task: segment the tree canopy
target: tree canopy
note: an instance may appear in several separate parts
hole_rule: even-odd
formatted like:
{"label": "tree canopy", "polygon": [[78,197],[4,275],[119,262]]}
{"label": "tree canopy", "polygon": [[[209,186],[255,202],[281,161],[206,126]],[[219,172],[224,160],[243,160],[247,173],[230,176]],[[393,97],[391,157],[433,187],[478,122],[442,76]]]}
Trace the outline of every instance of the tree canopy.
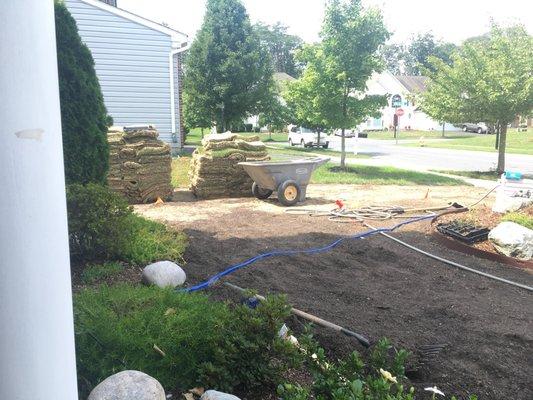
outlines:
{"label": "tree canopy", "polygon": [[381,13],[376,9],[364,9],[360,0],[328,0],[325,16],[321,32],[321,42],[304,48],[300,53],[300,57],[306,63],[306,67],[300,79],[291,84],[287,99],[298,119],[313,127],[324,127],[342,130],[342,145],[341,166],[344,167],[345,159],[345,146],[344,129],[353,128],[386,104],[386,97],[366,95],[366,84],[372,73],[382,69],[382,61],[378,51],[390,35],[385,27]]}
{"label": "tree canopy", "polygon": [[258,22],[254,27],[262,43],[269,51],[273,64],[274,72],[283,72],[294,77],[298,77],[301,72],[302,66],[295,60],[295,51],[301,47],[303,43],[302,39],[297,36],[288,34],[287,27],[279,23],[272,25],[266,25]]}
{"label": "tree canopy", "polygon": [[109,151],[107,139],[107,128],[111,123],[111,119],[107,114],[101,90],[94,67],[94,62],[90,50],[81,41],[75,21],[63,3],[55,0],[55,20],[60,100],[65,176],[67,183],[105,183],[109,160]]}
{"label": "tree canopy", "polygon": [[248,115],[257,113],[261,108],[261,104],[270,101],[273,92],[272,63],[268,51],[261,43],[251,24],[245,8],[239,0],[208,0],[205,14],[202,26],[191,46],[185,60],[184,95],[188,119],[203,124],[207,120],[216,122],[218,129],[224,130],[234,123],[240,123]]}
{"label": "tree canopy", "polygon": [[429,61],[430,57],[435,57],[439,58],[449,65],[451,62],[451,54],[456,50],[456,46],[452,43],[440,41],[435,39],[432,33],[427,33],[419,34],[411,39],[407,44],[400,44],[394,43],[383,46],[381,52],[386,64],[387,69],[396,75],[421,75],[423,69],[432,68],[431,64]]}
{"label": "tree canopy", "polygon": [[533,39],[521,25],[504,28],[493,24],[489,34],[478,40],[468,40],[452,58],[452,66],[435,57],[430,59],[431,65],[425,72],[430,78],[428,89],[422,96],[422,109],[435,119],[448,121],[453,123],[482,121],[496,126],[500,134],[499,141],[498,171],[503,172],[505,168],[505,149],[507,125],[519,115],[530,115],[533,107]]}

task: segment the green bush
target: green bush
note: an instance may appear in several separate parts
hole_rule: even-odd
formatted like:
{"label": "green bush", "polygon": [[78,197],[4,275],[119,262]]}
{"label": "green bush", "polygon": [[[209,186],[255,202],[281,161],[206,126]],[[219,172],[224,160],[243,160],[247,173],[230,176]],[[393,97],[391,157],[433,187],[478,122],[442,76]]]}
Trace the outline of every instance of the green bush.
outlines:
{"label": "green bush", "polygon": [[92,183],[85,186],[80,184],[74,184],[67,186],[67,202],[69,233],[69,241],[71,257],[77,261],[110,260],[119,259],[132,237],[132,229],[130,221],[132,210],[124,198],[114,193],[106,187]]}
{"label": "green bush", "polygon": [[105,183],[106,175],[108,168],[109,150],[107,140],[107,126],[112,124],[112,120],[107,114],[99,84],[94,67],[94,63],[90,50],[82,42],[77,29],[76,23],[64,4],[60,1],[55,0],[55,20],[60,99],[65,175],[67,183],[80,183],[85,184],[90,182]]}
{"label": "green bush", "polygon": [[109,188],[96,184],[81,185],[77,183],[67,186],[67,201],[69,232],[69,240],[71,256],[77,262],[89,262],[97,260],[122,261],[137,265],[143,265],[154,261],[163,260],[182,261],[182,256],[187,242],[184,234],[167,229],[163,224],[145,219],[134,214],[131,208],[123,197],[113,192]]}
{"label": "green bush", "polygon": [[149,220],[134,214],[128,217],[129,228],[132,233],[121,252],[120,257],[122,260],[135,265],[141,265],[160,260],[183,261],[182,256],[187,244],[186,236],[185,234],[168,229],[161,223]]}
{"label": "green bush", "polygon": [[[355,351],[342,360],[332,361],[328,359],[323,348],[315,341],[307,327],[307,333],[300,338],[300,346],[305,357],[305,365],[312,376],[312,383],[303,386],[298,383],[289,382],[278,385],[278,393],[280,400],[308,400],[312,399],[325,400],[413,400],[415,396],[415,389],[411,386],[407,391],[405,385],[409,383],[405,376],[405,363],[409,354],[404,350],[395,350],[387,339],[382,339],[376,343],[369,355],[367,362]],[[471,395],[468,400],[477,400],[477,396]],[[451,400],[457,400],[452,395]],[[434,394],[431,398],[436,399]]]}
{"label": "green bush", "polygon": [[282,400],[302,400],[310,398],[325,400],[329,399],[358,400],[388,399],[403,400],[414,400],[414,388],[410,388],[407,392],[401,382],[404,378],[404,364],[408,354],[405,350],[395,351],[393,355],[389,356],[391,348],[390,343],[385,338],[378,342],[370,354],[368,365],[367,366],[359,354],[355,351],[342,360],[333,363],[326,357],[324,349],[308,334],[301,338],[301,346],[305,349],[306,359],[306,365],[313,378],[312,384],[307,387],[289,383],[278,386],[278,393]]}
{"label": "green bush", "polygon": [[528,213],[518,212],[512,212],[503,216],[502,221],[507,221],[514,222],[527,228],[532,229],[533,229],[533,216],[526,214]]}
{"label": "green bush", "polygon": [[127,285],[84,290],[74,296],[77,362],[80,393],[80,398],[84,398],[93,387],[108,376],[121,370],[132,369],[142,371],[158,379],[167,390],[188,390],[196,385],[223,390],[248,390],[256,386],[269,385],[279,382],[280,376],[297,358],[296,349],[277,336],[282,320],[288,313],[288,307],[281,298],[273,298],[253,309],[242,306],[231,308],[226,304],[209,300],[205,295],[180,293],[151,287],[136,287]]}

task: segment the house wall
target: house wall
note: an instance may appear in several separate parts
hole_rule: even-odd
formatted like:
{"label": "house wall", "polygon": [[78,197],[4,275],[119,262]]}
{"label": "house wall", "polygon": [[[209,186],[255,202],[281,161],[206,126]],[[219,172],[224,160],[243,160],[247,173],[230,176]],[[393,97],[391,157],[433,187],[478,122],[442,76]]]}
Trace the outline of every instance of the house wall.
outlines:
{"label": "house wall", "polygon": [[[381,110],[381,116],[378,118],[370,118],[358,127],[359,129],[366,130],[391,129],[393,126],[393,120],[396,109],[392,107],[392,95],[399,94],[402,98],[402,103],[401,107],[404,111],[404,115],[399,118],[399,129],[424,130],[438,130],[442,129],[442,125],[417,108],[417,105],[407,98],[409,93],[403,85],[389,72],[386,71],[380,74],[374,73],[367,84],[367,90],[366,94],[377,95],[390,95],[388,105]],[[450,124],[445,124],[446,131],[459,129]]]}
{"label": "house wall", "polygon": [[[171,107],[171,92],[169,60],[172,45],[170,36],[135,22],[85,3],[80,0],[65,0],[65,4],[76,21],[81,38],[91,51],[108,113],[113,117],[115,125],[152,124],[158,129],[161,140],[172,142]],[[174,130],[178,132],[179,120],[177,115]]]}

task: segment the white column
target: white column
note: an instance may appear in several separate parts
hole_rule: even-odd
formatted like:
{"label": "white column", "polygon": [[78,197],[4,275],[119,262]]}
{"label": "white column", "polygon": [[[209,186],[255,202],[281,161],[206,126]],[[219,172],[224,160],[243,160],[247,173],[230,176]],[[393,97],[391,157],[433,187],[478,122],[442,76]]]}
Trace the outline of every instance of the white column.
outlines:
{"label": "white column", "polygon": [[77,398],[72,307],[60,117],[55,39],[53,0],[27,0],[7,1],[1,0],[0,6],[0,400],[72,400]]}

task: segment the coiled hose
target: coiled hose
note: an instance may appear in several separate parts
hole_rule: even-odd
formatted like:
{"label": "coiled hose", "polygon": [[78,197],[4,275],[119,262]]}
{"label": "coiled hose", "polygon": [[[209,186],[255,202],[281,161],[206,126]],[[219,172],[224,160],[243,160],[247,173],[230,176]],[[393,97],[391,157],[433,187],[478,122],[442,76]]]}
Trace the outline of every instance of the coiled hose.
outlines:
{"label": "coiled hose", "polygon": [[303,249],[276,250],[269,252],[260,254],[237,264],[231,266],[226,269],[225,270],[214,275],[205,281],[191,287],[177,290],[183,290],[190,293],[208,288],[217,282],[221,278],[258,261],[264,259],[277,256],[287,256],[299,254],[314,254],[328,251],[334,248],[344,241],[354,239],[361,239],[380,233],[391,232],[405,225],[434,218],[435,214],[432,213],[427,215],[418,216],[402,222],[388,228],[376,228],[371,230],[340,238],[326,246],[313,248]]}

